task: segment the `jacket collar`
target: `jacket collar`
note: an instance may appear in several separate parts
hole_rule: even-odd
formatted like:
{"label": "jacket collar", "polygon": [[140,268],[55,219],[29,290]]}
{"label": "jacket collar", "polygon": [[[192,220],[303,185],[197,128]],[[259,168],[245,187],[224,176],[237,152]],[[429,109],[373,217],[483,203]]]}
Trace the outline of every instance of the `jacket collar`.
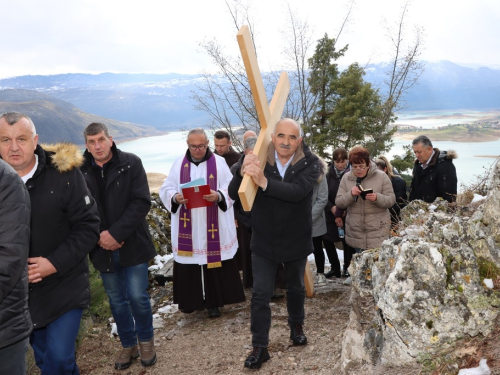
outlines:
{"label": "jacket collar", "polygon": [[202,163],[209,159],[213,154],[209,147],[207,147],[207,150],[203,159],[198,161],[194,161],[188,148],[185,155],[188,160],[189,161],[197,166]]}
{"label": "jacket collar", "polygon": [[[291,166],[295,166],[301,159],[305,158],[307,154],[311,154],[310,153],[308,146],[302,141],[301,145],[298,147],[293,156],[293,158],[290,164]],[[275,165],[275,152],[276,150],[274,145],[271,141],[269,144],[267,155],[267,160],[270,165],[273,166]]]}
{"label": "jacket collar", "polygon": [[[94,165],[96,165],[93,157],[91,153],[86,149],[83,155],[84,157],[84,165],[86,168],[90,168]],[[114,141],[113,142],[111,149],[112,154],[112,158],[108,163],[112,162],[115,163],[119,163],[121,159],[119,151]]]}

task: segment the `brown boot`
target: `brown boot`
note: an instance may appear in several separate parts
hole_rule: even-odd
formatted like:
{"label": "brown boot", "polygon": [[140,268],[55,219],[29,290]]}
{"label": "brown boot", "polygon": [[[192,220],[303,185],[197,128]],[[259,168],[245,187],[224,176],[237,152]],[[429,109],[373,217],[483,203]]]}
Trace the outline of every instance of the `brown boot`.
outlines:
{"label": "brown boot", "polygon": [[118,357],[115,362],[115,369],[127,369],[132,363],[133,359],[135,359],[139,357],[139,352],[137,346],[133,346],[135,347],[126,348],[122,348],[120,352]]}
{"label": "brown boot", "polygon": [[150,366],[155,364],[157,360],[155,348],[154,343],[154,338],[152,338],[148,341],[143,342],[139,341],[140,352],[141,362],[143,366]]}

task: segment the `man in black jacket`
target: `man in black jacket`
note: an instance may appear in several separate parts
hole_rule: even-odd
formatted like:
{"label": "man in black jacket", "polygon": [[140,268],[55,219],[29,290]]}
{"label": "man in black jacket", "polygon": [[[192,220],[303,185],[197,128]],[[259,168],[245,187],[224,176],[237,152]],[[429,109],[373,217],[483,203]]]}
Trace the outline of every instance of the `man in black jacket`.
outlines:
{"label": "man in black jacket", "polygon": [[427,136],[423,135],[414,139],[412,143],[413,150],[417,159],[414,164],[412,181],[410,191],[409,202],[417,199],[432,203],[438,196],[449,202],[455,202],[457,194],[457,178],[455,166],[452,161],[456,156],[455,151],[441,151],[437,148],[433,148],[431,141]]}
{"label": "man in black jacket", "polygon": [[0,374],[21,375],[26,374],[25,358],[28,342],[28,338],[32,330],[32,324],[29,313],[28,304],[28,275],[27,262],[29,250],[30,228],[30,203],[28,191],[17,173],[6,163],[0,159]]}
{"label": "man in black jacket", "polygon": [[77,146],[70,144],[59,144],[50,147],[37,145],[38,137],[33,121],[26,115],[14,111],[0,115],[0,157],[14,168],[25,184],[30,196],[31,206],[31,227],[30,250],[28,262],[29,306],[33,327],[30,339],[36,362],[42,374],[79,374],[75,359],[75,343],[83,311],[89,305],[90,297],[87,256],[98,239],[99,220],[96,205],[87,188],[79,167],[83,159]]}
{"label": "man in black jacket", "polygon": [[245,173],[251,176],[258,188],[251,215],[252,236],[250,245],[252,253],[253,285],[251,308],[252,351],[245,361],[245,367],[256,369],[270,358],[267,348],[269,340],[269,331],[271,324],[271,311],[269,303],[274,291],[275,274],[280,265],[284,264],[287,289],[288,322],[290,326],[290,338],[294,345],[306,345],[307,339],[303,332],[305,291],[304,274],[308,255],[313,252],[312,237],[312,188],[319,176],[318,158],[310,152],[307,146],[302,141],[300,126],[293,119],[283,119],[277,123],[268,152],[267,162],[263,171],[257,156],[252,154],[246,155],[241,168],[235,172],[229,187],[229,196],[236,200],[242,177]]}
{"label": "man in black jacket", "polygon": [[239,160],[241,154],[236,151],[232,148],[232,144],[229,133],[224,130],[219,130],[214,133],[214,153],[224,158],[229,168]]}
{"label": "man in black jacket", "polygon": [[[151,204],[151,199],[146,174],[141,161],[136,155],[120,151],[114,143],[105,124],[91,123],[84,131],[84,137],[87,150],[84,154],[85,162],[81,169],[88,187],[97,202],[101,222],[100,237],[95,247],[90,254],[90,258],[95,268],[100,272],[123,348],[115,362],[115,369],[124,369],[129,367],[134,359],[140,355],[142,365],[147,366],[153,365],[156,361],[152,320],[152,312],[148,292],[148,261],[156,256],[156,252],[152,243],[146,220]],[[136,344],[139,340],[139,350]]]}

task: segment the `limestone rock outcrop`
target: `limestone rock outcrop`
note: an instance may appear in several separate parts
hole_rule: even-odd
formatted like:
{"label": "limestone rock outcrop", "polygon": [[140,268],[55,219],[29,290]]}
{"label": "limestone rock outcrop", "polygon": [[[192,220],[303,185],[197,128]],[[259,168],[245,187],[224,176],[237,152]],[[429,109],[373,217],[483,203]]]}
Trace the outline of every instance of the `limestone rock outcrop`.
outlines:
{"label": "limestone rock outcrop", "polygon": [[418,200],[410,203],[403,211],[399,234],[385,241],[380,249],[369,250],[354,256],[350,269],[353,285],[350,300],[352,309],[348,326],[344,334],[341,367],[345,374],[362,374],[361,369],[373,366],[406,366],[414,364],[429,356],[437,356],[464,338],[487,334],[492,330],[494,322],[500,312],[500,295],[498,280],[493,289],[486,287],[484,279],[500,277],[500,162],[498,162],[493,173],[487,198],[480,203],[479,207],[467,206],[451,208],[448,203],[439,199],[431,205]]}

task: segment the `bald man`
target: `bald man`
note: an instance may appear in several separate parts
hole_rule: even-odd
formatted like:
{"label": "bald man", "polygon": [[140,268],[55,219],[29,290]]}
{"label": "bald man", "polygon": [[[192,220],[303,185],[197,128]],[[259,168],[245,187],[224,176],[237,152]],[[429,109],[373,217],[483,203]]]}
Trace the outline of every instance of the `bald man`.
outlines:
{"label": "bald man", "polygon": [[238,189],[245,173],[251,176],[258,188],[252,210],[251,220],[252,234],[251,243],[253,278],[253,285],[251,305],[251,328],[253,349],[243,365],[248,368],[257,369],[270,358],[267,347],[269,342],[269,331],[271,324],[271,315],[270,300],[273,295],[276,271],[280,265],[284,263],[287,291],[288,323],[290,327],[290,338],[294,345],[305,345],[308,341],[303,331],[305,290],[304,275],[308,255],[313,252],[312,237],[312,202],[311,198],[313,185],[319,176],[319,168],[318,159],[303,142],[300,127],[294,120],[285,118],[276,125],[268,151],[267,160],[264,170],[260,169],[260,162],[257,156],[252,154],[246,155],[240,169],[235,172],[229,187],[229,194],[232,199],[237,199]]}

